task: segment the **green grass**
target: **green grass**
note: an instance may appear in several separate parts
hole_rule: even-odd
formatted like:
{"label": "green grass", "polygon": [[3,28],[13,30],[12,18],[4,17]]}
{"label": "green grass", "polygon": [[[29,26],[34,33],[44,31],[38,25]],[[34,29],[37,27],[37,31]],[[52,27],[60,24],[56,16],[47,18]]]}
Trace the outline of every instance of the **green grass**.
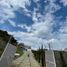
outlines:
{"label": "green grass", "polygon": [[23,50],[18,44],[16,53],[19,53],[21,57],[22,54],[23,56]]}

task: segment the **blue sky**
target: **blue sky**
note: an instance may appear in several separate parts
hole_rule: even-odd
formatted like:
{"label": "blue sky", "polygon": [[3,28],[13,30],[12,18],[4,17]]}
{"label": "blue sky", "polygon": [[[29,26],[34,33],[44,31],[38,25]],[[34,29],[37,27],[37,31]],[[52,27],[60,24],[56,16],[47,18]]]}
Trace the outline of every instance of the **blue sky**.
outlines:
{"label": "blue sky", "polygon": [[28,45],[32,47],[32,49],[35,49],[39,48],[43,43],[44,47],[48,48],[48,43],[51,43],[52,48],[55,49],[65,49],[67,46],[67,40],[66,42],[67,38],[67,0],[0,0],[0,29],[8,31],[8,33],[14,36],[18,41],[19,42],[26,43],[24,44]]}

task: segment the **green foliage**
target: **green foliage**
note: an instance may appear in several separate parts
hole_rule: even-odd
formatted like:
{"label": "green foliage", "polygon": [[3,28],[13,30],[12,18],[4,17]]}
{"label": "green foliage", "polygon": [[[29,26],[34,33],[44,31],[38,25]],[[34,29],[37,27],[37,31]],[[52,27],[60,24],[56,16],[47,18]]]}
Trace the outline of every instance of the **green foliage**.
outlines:
{"label": "green foliage", "polygon": [[24,44],[19,44],[18,46],[17,44],[17,49],[16,53],[19,53],[21,57],[22,54],[23,56]]}
{"label": "green foliage", "polygon": [[41,65],[41,67],[44,67],[45,63],[45,50],[43,48],[43,44],[40,50],[40,48],[36,51],[32,50],[32,51],[34,54],[35,58]]}
{"label": "green foliage", "polygon": [[22,50],[21,46],[18,45],[17,48],[16,54],[17,53],[21,54],[20,55],[20,57],[23,53],[23,48]]}

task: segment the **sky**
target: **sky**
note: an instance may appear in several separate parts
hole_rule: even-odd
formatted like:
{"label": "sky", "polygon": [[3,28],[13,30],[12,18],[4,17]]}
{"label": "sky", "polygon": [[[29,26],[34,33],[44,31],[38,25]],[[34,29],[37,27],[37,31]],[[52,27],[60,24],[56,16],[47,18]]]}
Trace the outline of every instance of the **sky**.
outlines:
{"label": "sky", "polygon": [[59,50],[67,48],[67,0],[0,0],[0,29],[3,30],[8,31],[8,33],[12,35],[16,38],[19,43],[25,43],[23,44],[28,45],[32,47],[32,49],[37,49],[42,45],[44,45],[45,48],[49,48],[48,47],[49,42],[51,44],[51,48],[54,49],[61,49]]}

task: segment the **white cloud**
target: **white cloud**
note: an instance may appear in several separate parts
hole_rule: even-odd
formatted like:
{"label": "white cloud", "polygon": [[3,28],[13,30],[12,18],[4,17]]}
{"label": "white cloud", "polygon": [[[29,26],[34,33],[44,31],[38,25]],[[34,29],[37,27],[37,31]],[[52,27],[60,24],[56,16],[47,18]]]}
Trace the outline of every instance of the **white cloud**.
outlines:
{"label": "white cloud", "polygon": [[5,20],[8,20],[10,18],[14,18],[15,16],[12,9],[10,8],[9,4],[2,0],[1,2],[0,0],[0,21],[1,23],[5,23]]}
{"label": "white cloud", "polygon": [[26,3],[27,4],[30,5],[30,1],[28,0],[5,0],[5,1],[14,7],[18,8],[19,7],[25,8]]}
{"label": "white cloud", "polygon": [[59,42],[63,45],[61,46],[66,48],[67,46],[67,17],[66,19],[63,26],[59,29],[59,33],[60,32],[58,36],[59,36],[60,41]]}
{"label": "white cloud", "polygon": [[27,26],[26,24],[19,24],[21,25],[16,25],[19,27],[23,29],[26,29],[28,33],[29,32],[31,31],[31,26]]}
{"label": "white cloud", "polygon": [[0,1],[0,16],[4,17],[5,15],[7,19],[8,18],[13,18],[14,16],[13,10],[11,8],[9,4],[10,3],[8,3],[4,1]]}
{"label": "white cloud", "polygon": [[63,27],[60,29],[60,32],[65,33],[67,33],[67,25]]}
{"label": "white cloud", "polygon": [[34,36],[33,33],[26,33],[20,31],[16,32],[9,32],[9,34],[14,35],[15,38],[20,40],[18,42],[26,43],[24,44],[26,45],[33,46],[31,47],[35,49],[36,47],[34,46],[37,46],[38,49],[40,45],[41,46],[42,43],[43,45],[47,44],[47,40],[42,40],[44,39],[40,38]]}
{"label": "white cloud", "polygon": [[16,23],[10,20],[8,20],[10,24],[14,27],[16,27]]}
{"label": "white cloud", "polygon": [[64,6],[67,6],[67,0],[60,0],[60,3],[63,3]]}
{"label": "white cloud", "polygon": [[[59,34],[59,38],[61,39],[55,39],[53,38],[48,40],[40,38],[39,38],[33,35],[35,34],[31,33],[27,33],[20,31],[16,32],[9,32],[9,34],[13,35],[18,41],[18,42],[25,43],[25,45],[32,46],[32,49],[38,49],[38,48],[42,46],[40,45],[44,45],[45,48],[45,45],[48,50],[48,43],[52,44],[51,45],[51,48],[56,50],[61,49],[59,50],[66,48],[67,46],[66,47],[67,41],[67,33],[66,35],[64,34]],[[18,40],[18,39],[19,39],[20,40]]]}
{"label": "white cloud", "polygon": [[[14,11],[19,9],[21,6],[23,8],[25,12],[29,12],[28,11],[25,7],[26,4],[30,5],[30,1],[28,0],[0,0],[0,22],[3,23],[6,21],[4,20],[9,20],[11,18],[15,18],[15,14]],[[27,13],[28,15],[29,17],[29,13]],[[12,6],[12,7],[11,8],[11,6]],[[11,23],[11,22],[10,21],[10,23]]]}
{"label": "white cloud", "polygon": [[59,4],[55,4],[55,1],[57,0],[46,0],[49,1],[49,5],[46,6],[45,11],[48,12],[53,13],[60,9],[61,8]]}
{"label": "white cloud", "polygon": [[[54,0],[47,0],[50,2],[45,8],[43,16],[39,11],[38,13],[39,8],[39,4],[36,2],[39,0],[35,1],[38,5],[38,7],[33,10],[35,11],[32,12],[26,9],[25,5],[27,4],[30,5],[30,0],[1,0],[0,3],[0,22],[3,23],[4,23],[4,20],[8,20],[11,25],[15,27],[16,27],[16,24],[16,23],[8,19],[10,18],[14,18],[15,17],[14,10],[18,10],[20,6],[21,7],[24,8],[25,14],[26,15],[33,18],[31,19],[35,22],[30,26],[25,25],[27,24],[18,25],[17,27],[22,27],[20,28],[24,29],[22,28],[27,29],[27,32],[17,31],[19,32],[10,32],[8,33],[14,35],[15,38],[20,42],[22,42],[26,44],[27,45],[33,46],[31,47],[35,49],[42,45],[43,44],[47,46],[48,47],[47,43],[51,41],[52,41],[52,46],[54,46],[54,48],[59,49],[63,48],[62,47],[61,45],[66,45],[67,41],[66,43],[67,38],[67,34],[62,33],[65,32],[67,32],[67,26],[63,27],[60,27],[62,28],[58,31],[60,31],[59,35],[56,34],[57,38],[56,39],[54,35],[53,37],[54,34],[52,32],[52,26],[54,23],[56,17],[51,13],[53,13],[60,9],[61,7],[57,4],[53,3],[56,1]],[[32,16],[30,14],[31,12]],[[46,39],[41,39],[44,38]],[[12,9],[11,7],[12,5]],[[22,11],[21,12],[22,14]],[[57,47],[58,46],[60,47]]]}
{"label": "white cloud", "polygon": [[[46,37],[46,38],[50,38],[51,37],[52,26],[54,21],[54,16],[51,14],[50,13],[46,13],[46,15],[40,18],[41,20],[40,20],[40,23],[38,21],[36,22],[35,20],[34,21],[35,23],[32,25],[32,28],[31,31],[34,33],[35,36],[41,37],[41,38],[44,37],[44,38]],[[42,18],[42,19],[41,18]]]}
{"label": "white cloud", "polygon": [[58,34],[55,34],[54,38],[56,35],[56,38],[54,42],[53,43],[53,47],[55,47],[59,49],[63,49],[67,48],[67,17],[66,20],[62,23],[64,23],[60,28]]}
{"label": "white cloud", "polygon": [[[55,20],[55,16],[51,15],[53,14],[50,14],[60,9],[60,6],[55,4],[54,1],[51,0],[49,5],[47,7],[46,5],[45,11],[46,9],[46,13],[43,15],[40,14],[42,13],[36,12],[40,9],[39,8],[35,8],[33,12],[32,13],[32,19],[34,22],[32,26],[28,27],[28,26],[24,24],[25,25],[18,25],[18,27],[24,28],[31,32],[32,33],[29,33],[25,32],[27,33],[21,32],[16,32],[18,33],[14,32],[12,34],[17,38],[20,38],[18,40],[20,41],[18,42],[23,42],[27,45],[31,45],[32,47],[32,48],[36,49],[37,46],[41,46],[39,45],[43,44],[47,46],[48,49],[48,47],[47,43],[53,38],[52,35],[54,35],[50,32],[52,32],[52,26]],[[56,42],[55,39],[53,43]],[[44,39],[41,38],[46,38]],[[35,45],[36,47],[34,47]],[[57,41],[58,41],[58,40],[57,39]]]}
{"label": "white cloud", "polygon": [[37,3],[39,0],[32,0]]}
{"label": "white cloud", "polygon": [[[25,43],[26,45],[31,45],[33,49],[34,48],[35,49],[37,47],[37,48],[43,44],[46,45],[46,46],[49,47],[47,46],[48,40],[47,39],[51,38],[51,30],[52,30],[52,25],[53,23],[52,23],[54,21],[54,17],[51,14],[47,13],[46,16],[44,17],[44,20],[41,20],[41,22],[39,23],[38,22],[34,22],[34,24],[31,26],[29,27],[27,25],[24,24],[24,25],[23,24],[22,25],[18,25],[18,27],[21,27],[21,28],[26,28],[27,30],[30,31],[31,33],[28,33],[26,32],[26,33],[25,32],[22,32],[22,31],[20,32],[19,30],[18,32],[8,32],[11,33],[12,35],[14,35],[15,38],[17,38],[19,42],[22,42]],[[47,39],[42,39],[43,37],[46,37]],[[48,21],[47,18],[48,18]],[[36,46],[36,47],[33,46]],[[37,46],[38,46],[38,47]]]}
{"label": "white cloud", "polygon": [[67,16],[66,18],[63,25],[62,26],[59,31],[61,33],[66,33],[67,35]]}

